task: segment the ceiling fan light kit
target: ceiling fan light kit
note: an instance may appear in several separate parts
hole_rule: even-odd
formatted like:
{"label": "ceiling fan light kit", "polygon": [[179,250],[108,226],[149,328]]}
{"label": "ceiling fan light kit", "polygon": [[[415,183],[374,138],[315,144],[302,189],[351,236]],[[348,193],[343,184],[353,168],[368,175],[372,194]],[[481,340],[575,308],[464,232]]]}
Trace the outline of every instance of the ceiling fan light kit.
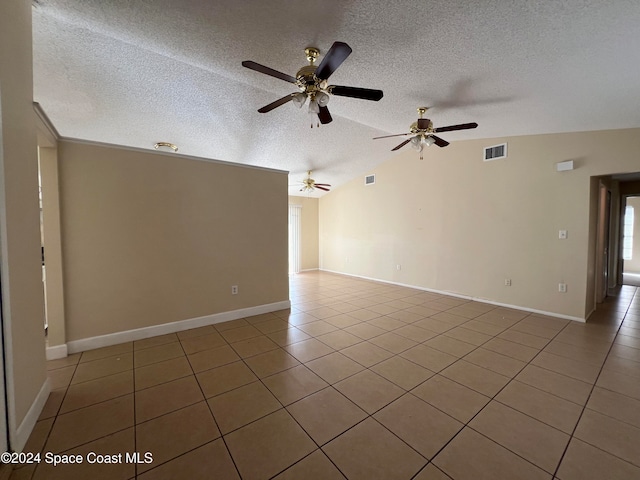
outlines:
{"label": "ceiling fan light kit", "polygon": [[312,171],[307,171],[307,178],[302,181],[302,186],[300,189],[301,192],[313,192],[316,188],[324,191],[329,192],[331,185],[322,183],[316,183],[314,179],[311,176]]}
{"label": "ceiling fan light kit", "polygon": [[408,133],[397,134],[378,137],[374,137],[374,140],[377,139],[411,135],[412,137],[404,141],[390,151],[395,151],[410,143],[412,147],[420,152],[420,159],[423,160],[423,145],[430,146],[435,143],[438,147],[446,147],[450,143],[434,134],[436,133],[477,128],[478,123],[470,123],[447,126],[447,127],[434,128],[431,120],[422,117],[428,109],[427,107],[418,107],[417,110],[419,114],[418,120],[411,125]]}
{"label": "ceiling fan light kit", "polygon": [[307,47],[304,51],[309,64],[298,70],[295,77],[278,71],[252,61],[243,61],[242,65],[247,68],[294,84],[299,88],[300,92],[290,94],[259,109],[259,113],[266,113],[292,100],[299,109],[301,108],[309,98],[309,112],[312,116],[311,128],[317,116],[317,125],[330,123],[332,118],[327,107],[331,95],[376,101],[380,100],[383,95],[383,91],[354,87],[330,85],[326,82],[332,74],[346,59],[352,53],[352,49],[345,42],[334,42],[318,66],[314,65],[321,51],[314,47]]}

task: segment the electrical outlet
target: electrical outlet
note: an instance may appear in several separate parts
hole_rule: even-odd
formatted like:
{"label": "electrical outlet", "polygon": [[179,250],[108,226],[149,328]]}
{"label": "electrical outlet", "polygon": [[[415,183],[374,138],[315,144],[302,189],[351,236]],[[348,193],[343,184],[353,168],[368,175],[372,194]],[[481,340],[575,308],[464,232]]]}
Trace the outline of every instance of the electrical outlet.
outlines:
{"label": "electrical outlet", "polygon": [[397,263],[396,268],[399,272],[401,270],[401,266],[402,265],[398,264]]}
{"label": "electrical outlet", "polygon": [[231,294],[234,295],[238,294],[238,287],[237,285],[233,285],[232,287],[231,285]]}
{"label": "electrical outlet", "polygon": [[512,284],[512,280],[510,279],[505,279],[504,281],[504,285],[507,286],[511,286]]}
{"label": "electrical outlet", "polygon": [[567,291],[567,285],[564,283],[559,283],[558,286],[558,291],[561,293],[566,293]]}
{"label": "electrical outlet", "polygon": [[567,230],[559,230],[559,239],[566,239],[568,238],[568,234]]}

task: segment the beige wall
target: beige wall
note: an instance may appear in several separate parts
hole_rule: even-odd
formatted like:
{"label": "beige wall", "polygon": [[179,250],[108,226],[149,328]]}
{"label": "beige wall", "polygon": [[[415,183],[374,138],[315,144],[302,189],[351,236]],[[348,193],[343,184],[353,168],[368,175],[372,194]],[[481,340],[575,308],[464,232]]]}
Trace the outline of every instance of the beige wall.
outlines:
{"label": "beige wall", "polygon": [[634,219],[633,242],[632,260],[624,260],[624,273],[633,273],[640,274],[640,197],[627,197],[627,205],[634,207]]}
{"label": "beige wall", "polygon": [[[360,177],[322,197],[319,210],[321,268],[341,272],[464,295],[583,319],[593,304],[593,281],[587,277],[593,270],[595,214],[590,176],[640,170],[640,129],[626,130],[530,136],[454,142],[446,148],[429,147],[421,162],[416,152],[408,148],[376,169],[376,185],[364,187]],[[508,142],[508,159],[483,162],[483,147]],[[555,163],[574,159],[575,170],[557,173]],[[559,229],[568,229],[568,240],[558,240]],[[567,283],[567,293],[558,293],[559,282]],[[512,287],[504,287],[506,277],[512,280]]]}
{"label": "beige wall", "polygon": [[[288,300],[287,253],[287,173],[177,157],[167,154],[61,141],[58,148],[67,341],[75,340]],[[231,295],[231,285],[239,285],[239,295]]]}
{"label": "beige wall", "polygon": [[301,263],[300,267],[302,271],[307,270],[319,269],[319,244],[318,213],[319,199],[315,198],[298,196],[289,196],[289,205],[301,205]]}
{"label": "beige wall", "polygon": [[0,18],[0,113],[1,117],[0,150],[0,237],[2,264],[2,303],[4,324],[9,423],[12,448],[21,448],[17,435],[21,427],[28,435],[30,428],[21,425],[45,381],[44,310],[40,247],[36,136],[33,108],[31,38],[31,1],[3,2]]}

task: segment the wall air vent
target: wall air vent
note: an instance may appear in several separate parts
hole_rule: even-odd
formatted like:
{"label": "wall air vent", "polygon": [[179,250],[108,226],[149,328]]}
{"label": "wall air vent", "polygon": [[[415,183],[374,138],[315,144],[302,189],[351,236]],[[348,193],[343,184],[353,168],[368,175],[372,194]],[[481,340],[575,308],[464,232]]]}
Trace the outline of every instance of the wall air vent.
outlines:
{"label": "wall air vent", "polygon": [[375,184],[375,174],[371,174],[373,175],[369,175],[365,176],[365,185],[370,185]]}
{"label": "wall air vent", "polygon": [[484,148],[484,156],[483,161],[490,161],[508,157],[507,156],[507,143],[502,144]]}

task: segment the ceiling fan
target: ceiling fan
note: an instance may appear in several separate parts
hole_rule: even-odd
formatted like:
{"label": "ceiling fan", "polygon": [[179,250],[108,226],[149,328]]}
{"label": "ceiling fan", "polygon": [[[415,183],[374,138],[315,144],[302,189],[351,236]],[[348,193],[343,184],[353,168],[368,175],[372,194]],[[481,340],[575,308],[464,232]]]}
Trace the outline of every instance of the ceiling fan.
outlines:
{"label": "ceiling fan", "polygon": [[302,181],[302,188],[300,188],[300,191],[303,192],[305,191],[310,192],[317,188],[324,191],[330,191],[331,184],[317,183],[311,176],[312,171],[307,171],[307,178]]}
{"label": "ceiling fan", "polygon": [[[383,92],[379,90],[336,85],[328,85],[327,80],[353,51],[345,42],[334,42],[318,66],[314,64],[320,53],[316,47],[309,47],[304,50],[309,64],[301,68],[294,77],[262,65],[252,61],[243,61],[242,65],[247,68],[281,79],[294,84],[299,88],[300,92],[290,94],[259,109],[259,113],[266,113],[290,101],[301,108],[309,98],[309,113],[317,117],[320,123],[325,124],[329,123],[333,120],[327,107],[331,95],[341,96],[376,101],[380,100],[383,96]],[[313,129],[313,120],[311,125]]]}
{"label": "ceiling fan", "polygon": [[434,128],[432,121],[422,117],[428,109],[427,107],[420,107],[416,109],[419,113],[419,119],[410,126],[410,132],[401,134],[390,135],[378,137],[374,137],[374,139],[389,138],[391,137],[413,135],[395,147],[390,151],[395,151],[401,148],[408,143],[411,143],[413,148],[420,152],[420,159],[423,160],[423,149],[424,145],[430,146],[435,143],[438,147],[445,147],[450,144],[445,140],[433,134],[438,133],[459,130],[472,129],[478,127],[477,123],[470,123],[454,125],[444,127]]}

